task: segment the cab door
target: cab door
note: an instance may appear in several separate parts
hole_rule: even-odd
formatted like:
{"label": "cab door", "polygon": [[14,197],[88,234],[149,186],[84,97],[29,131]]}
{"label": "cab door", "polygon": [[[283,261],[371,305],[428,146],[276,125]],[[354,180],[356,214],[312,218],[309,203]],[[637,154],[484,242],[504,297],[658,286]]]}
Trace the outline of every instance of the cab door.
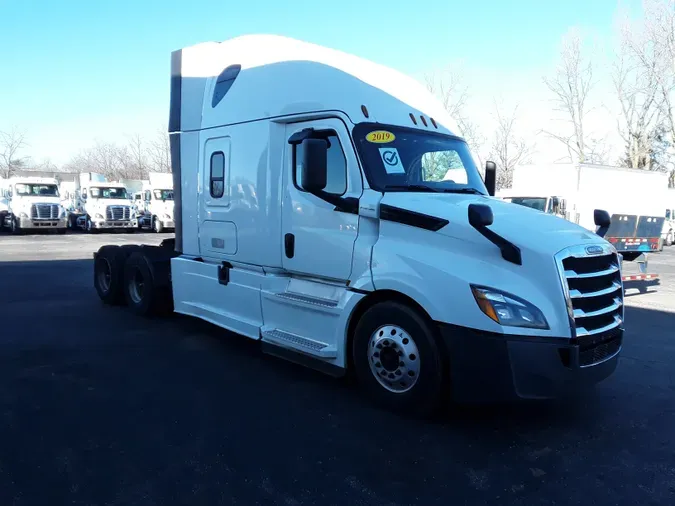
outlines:
{"label": "cab door", "polygon": [[283,185],[284,189],[282,204],[282,265],[286,270],[313,277],[346,282],[350,278],[354,245],[358,232],[358,205],[352,210],[346,209],[336,210],[336,205],[307,192],[300,188],[302,165],[302,144],[291,145],[287,142],[294,134],[310,128],[320,132],[329,141],[327,164],[327,183],[325,191],[332,197],[357,201],[363,190],[359,167],[346,126],[342,121],[336,118],[332,118],[290,124],[286,126],[286,147]]}

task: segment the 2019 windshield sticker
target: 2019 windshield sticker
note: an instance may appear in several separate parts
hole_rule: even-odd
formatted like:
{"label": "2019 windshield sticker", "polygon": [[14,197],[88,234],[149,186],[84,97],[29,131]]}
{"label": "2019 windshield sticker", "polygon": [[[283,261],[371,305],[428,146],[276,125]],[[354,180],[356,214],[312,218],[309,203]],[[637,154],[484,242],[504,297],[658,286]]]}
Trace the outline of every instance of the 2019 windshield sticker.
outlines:
{"label": "2019 windshield sticker", "polygon": [[396,148],[379,148],[380,155],[385,168],[385,171],[389,174],[402,174],[406,172],[401,161],[400,156]]}
{"label": "2019 windshield sticker", "polygon": [[370,132],[366,135],[366,139],[368,142],[381,144],[382,143],[389,143],[395,141],[395,135],[390,132],[382,130],[378,130]]}

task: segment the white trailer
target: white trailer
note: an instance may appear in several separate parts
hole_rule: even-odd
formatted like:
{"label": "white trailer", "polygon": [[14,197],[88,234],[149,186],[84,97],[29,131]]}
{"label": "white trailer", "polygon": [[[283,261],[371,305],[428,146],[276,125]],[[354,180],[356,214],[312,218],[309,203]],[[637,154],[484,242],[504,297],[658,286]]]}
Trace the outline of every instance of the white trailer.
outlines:
{"label": "white trailer", "polygon": [[54,230],[60,234],[66,234],[66,212],[60,201],[58,183],[55,178],[14,176],[4,181],[0,193],[0,225],[9,228],[14,234],[20,234],[29,230]]}
{"label": "white trailer", "polygon": [[146,228],[154,231],[160,233],[166,230],[171,230],[175,228],[174,215],[174,202],[173,177],[171,173],[150,172],[148,182],[142,186],[142,206],[139,210],[141,214],[138,219],[139,228]]}
{"label": "white trailer", "polygon": [[[181,49],[172,54],[169,124],[176,224],[175,238],[158,245],[105,245],[94,254],[94,284],[100,298],[108,304],[125,304],[139,316],[172,311],[204,320],[259,342],[265,351],[337,376],[352,371],[374,400],[392,409],[427,415],[448,398],[478,402],[504,398],[542,399],[585,389],[612,374],[617,365],[624,330],[623,291],[616,248],[600,236],[572,223],[494,198],[495,165],[488,161],[483,181],[466,142],[455,133],[455,124],[441,105],[420,83],[391,69],[335,50],[283,37],[255,35]],[[608,226],[610,217],[598,211],[598,226]]]}
{"label": "white trailer", "polygon": [[625,277],[625,281],[643,280],[652,282],[658,279],[658,274],[647,274],[647,261],[645,253],[661,251],[662,247],[661,235],[665,218],[663,198],[667,189],[667,174],[657,172],[598,165],[565,163],[555,164],[521,165],[514,169],[512,188],[500,192],[499,196],[504,200],[564,218],[592,231],[597,229],[594,220],[594,209],[603,209],[609,213],[613,222],[603,235],[609,242],[613,243],[624,259],[630,261],[638,260],[640,274]]}

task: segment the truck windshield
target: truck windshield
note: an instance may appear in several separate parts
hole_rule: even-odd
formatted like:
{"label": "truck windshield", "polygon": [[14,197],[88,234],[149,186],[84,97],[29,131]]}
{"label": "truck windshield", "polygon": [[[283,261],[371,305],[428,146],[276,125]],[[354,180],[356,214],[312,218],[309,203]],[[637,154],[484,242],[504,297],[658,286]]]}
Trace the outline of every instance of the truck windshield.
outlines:
{"label": "truck windshield", "polygon": [[157,189],[155,190],[154,191],[154,196],[156,200],[172,200],[174,199],[173,194],[173,190],[165,190],[167,189],[161,190]]}
{"label": "truck windshield", "polygon": [[17,183],[15,186],[15,191],[17,195],[24,196],[38,196],[59,197],[58,187],[56,185],[44,184],[39,184]]}
{"label": "truck windshield", "polygon": [[546,209],[546,198],[532,197],[512,197],[503,199],[512,203],[527,207],[538,210],[544,212]]}
{"label": "truck windshield", "polygon": [[91,198],[117,199],[129,199],[125,188],[109,187],[92,187],[90,190]]}
{"label": "truck windshield", "polygon": [[371,187],[379,191],[410,191],[417,192],[428,191],[487,194],[487,190],[479,173],[465,141],[457,137],[416,129],[369,123],[363,123],[355,126],[353,133],[356,146],[363,163],[366,176]]}

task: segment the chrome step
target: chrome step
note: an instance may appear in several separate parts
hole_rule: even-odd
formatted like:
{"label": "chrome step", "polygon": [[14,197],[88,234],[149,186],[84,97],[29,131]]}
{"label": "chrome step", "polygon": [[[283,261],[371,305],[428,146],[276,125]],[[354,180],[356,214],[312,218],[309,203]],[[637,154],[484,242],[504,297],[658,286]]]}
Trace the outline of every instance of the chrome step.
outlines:
{"label": "chrome step", "polygon": [[280,346],[298,351],[322,358],[333,358],[337,357],[337,349],[329,346],[328,344],[316,341],[278,329],[270,329],[261,332],[261,337],[263,341],[272,343]]}

